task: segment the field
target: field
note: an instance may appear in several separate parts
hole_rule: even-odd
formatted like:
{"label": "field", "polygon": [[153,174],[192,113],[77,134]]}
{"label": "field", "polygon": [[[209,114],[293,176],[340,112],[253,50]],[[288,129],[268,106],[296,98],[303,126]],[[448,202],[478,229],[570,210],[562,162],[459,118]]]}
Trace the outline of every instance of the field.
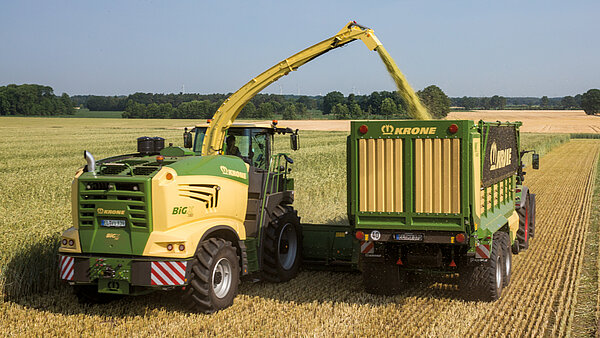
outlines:
{"label": "field", "polygon": [[[59,233],[70,226],[69,192],[72,175],[84,162],[81,150],[89,150],[98,158],[135,151],[135,138],[139,136],[164,136],[167,143],[182,144],[182,129],[193,121],[171,120],[145,120],[18,118],[0,118],[0,128],[4,141],[0,153],[0,279],[0,335],[119,335],[146,336],[190,334],[195,335],[303,335],[312,336],[389,334],[439,336],[503,335],[518,336],[563,336],[572,333],[587,335],[596,333],[598,298],[598,266],[588,263],[586,251],[598,256],[598,246],[590,246],[588,228],[590,217],[598,221],[598,211],[590,215],[600,144],[598,140],[569,140],[567,135],[525,134],[523,138],[524,147],[544,148],[540,171],[528,171],[526,182],[537,195],[538,203],[536,238],[528,251],[515,256],[512,282],[500,301],[493,303],[464,302],[457,291],[454,275],[439,279],[425,278],[423,282],[394,297],[372,296],[361,291],[360,274],[305,271],[289,283],[280,284],[246,281],[242,285],[233,307],[212,315],[190,313],[182,309],[174,293],[158,293],[147,296],[126,298],[104,306],[87,306],[78,304],[70,289],[57,281],[55,250]],[[301,133],[301,149],[292,155],[295,161],[294,175],[297,179],[297,207],[303,222],[347,222],[345,212],[345,131],[308,131]],[[285,150],[289,142],[280,138],[280,150]],[[587,279],[579,278],[583,270]]]}

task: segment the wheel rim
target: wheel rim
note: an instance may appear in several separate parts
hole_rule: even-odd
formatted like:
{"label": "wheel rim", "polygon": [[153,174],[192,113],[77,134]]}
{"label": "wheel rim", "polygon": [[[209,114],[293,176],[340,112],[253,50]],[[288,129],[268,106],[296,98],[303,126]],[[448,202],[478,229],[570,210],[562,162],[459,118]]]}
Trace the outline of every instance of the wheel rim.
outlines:
{"label": "wheel rim", "polygon": [[297,240],[297,236],[294,227],[291,223],[286,223],[282,229],[281,234],[279,238],[278,247],[279,260],[282,268],[288,270],[292,268],[296,259],[298,245]]}
{"label": "wheel rim", "polygon": [[497,256],[496,273],[496,283],[497,289],[500,289],[502,285],[502,273],[501,264],[498,263],[502,262],[500,260],[500,256]]}
{"label": "wheel rim", "polygon": [[213,290],[217,298],[221,298],[225,297],[228,293],[231,287],[232,277],[232,269],[229,260],[225,258],[221,258],[217,263],[214,268],[212,274],[212,280]]}
{"label": "wheel rim", "polygon": [[506,276],[509,276],[511,272],[511,259],[512,259],[510,254],[506,254],[505,265]]}

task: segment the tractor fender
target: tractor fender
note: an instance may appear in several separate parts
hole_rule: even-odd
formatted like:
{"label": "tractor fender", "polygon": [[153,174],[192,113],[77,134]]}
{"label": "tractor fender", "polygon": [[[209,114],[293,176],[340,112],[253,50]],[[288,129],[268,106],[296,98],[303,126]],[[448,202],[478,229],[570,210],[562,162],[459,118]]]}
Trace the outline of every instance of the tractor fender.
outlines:
{"label": "tractor fender", "polygon": [[522,186],[520,195],[521,197],[518,202],[517,200],[515,204],[515,209],[519,209],[524,207],[527,194],[529,193],[529,190],[527,186]]}

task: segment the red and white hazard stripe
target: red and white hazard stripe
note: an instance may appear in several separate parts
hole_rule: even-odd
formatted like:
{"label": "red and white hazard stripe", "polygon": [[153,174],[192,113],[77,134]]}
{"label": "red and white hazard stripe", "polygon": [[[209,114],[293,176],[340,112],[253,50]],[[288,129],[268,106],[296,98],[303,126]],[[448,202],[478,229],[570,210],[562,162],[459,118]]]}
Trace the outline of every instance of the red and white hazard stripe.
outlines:
{"label": "red and white hazard stripe", "polygon": [[476,258],[486,259],[490,258],[490,245],[482,245],[480,244],[476,246]]}
{"label": "red and white hazard stripe", "polygon": [[366,254],[370,254],[374,253],[374,242],[370,241],[365,241],[367,242],[361,242],[361,253]]}
{"label": "red and white hazard stripe", "polygon": [[151,285],[183,285],[185,282],[185,274],[187,262],[183,261],[159,261],[155,262],[151,262]]}
{"label": "red and white hazard stripe", "polygon": [[72,281],[74,277],[74,259],[73,257],[65,256],[60,256],[60,275],[61,279]]}

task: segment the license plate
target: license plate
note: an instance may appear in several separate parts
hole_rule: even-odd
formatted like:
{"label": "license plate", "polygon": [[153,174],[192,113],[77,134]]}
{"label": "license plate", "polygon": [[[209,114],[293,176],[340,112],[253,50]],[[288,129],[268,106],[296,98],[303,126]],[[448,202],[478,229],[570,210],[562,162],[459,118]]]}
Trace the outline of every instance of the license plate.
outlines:
{"label": "license plate", "polygon": [[101,226],[105,227],[118,228],[126,227],[126,221],[124,220],[101,220]]}
{"label": "license plate", "polygon": [[418,234],[405,233],[401,234],[394,234],[394,236],[395,240],[410,241],[423,241],[423,234]]}

